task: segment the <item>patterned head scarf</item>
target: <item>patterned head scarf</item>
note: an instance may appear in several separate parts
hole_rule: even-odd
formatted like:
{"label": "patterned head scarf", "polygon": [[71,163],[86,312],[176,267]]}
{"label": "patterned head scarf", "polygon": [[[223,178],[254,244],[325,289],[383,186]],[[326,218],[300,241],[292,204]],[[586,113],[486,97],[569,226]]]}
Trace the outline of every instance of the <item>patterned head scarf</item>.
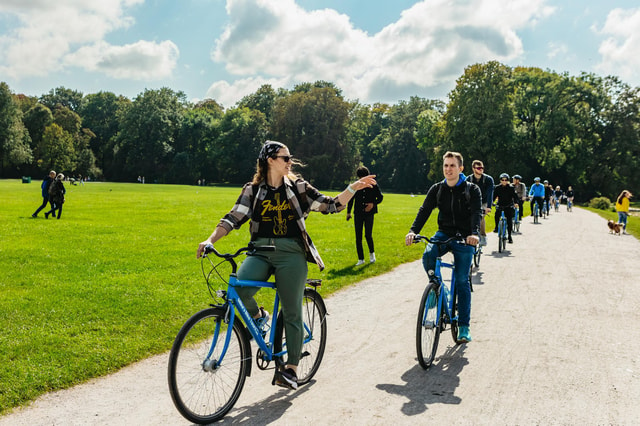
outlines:
{"label": "patterned head scarf", "polygon": [[275,141],[267,140],[263,145],[259,154],[258,158],[261,163],[266,164],[268,158],[273,158],[281,148],[285,147],[285,145],[279,142]]}

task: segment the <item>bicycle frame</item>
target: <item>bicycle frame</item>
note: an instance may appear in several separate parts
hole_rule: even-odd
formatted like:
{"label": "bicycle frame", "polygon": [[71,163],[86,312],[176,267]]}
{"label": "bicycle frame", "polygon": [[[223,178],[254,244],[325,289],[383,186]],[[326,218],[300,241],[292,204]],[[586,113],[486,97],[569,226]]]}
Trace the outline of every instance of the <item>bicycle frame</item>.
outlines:
{"label": "bicycle frame", "polygon": [[[436,264],[434,274],[440,285],[441,289],[439,296],[436,322],[436,326],[441,326],[440,320],[442,316],[442,311],[444,310],[448,318],[449,324],[454,321],[457,321],[458,317],[452,315],[455,291],[455,283],[454,264],[452,263],[443,262],[440,256],[436,258]],[[446,285],[442,277],[442,268],[447,268],[451,270],[451,278],[449,287]],[[447,294],[449,295],[447,300]]]}
{"label": "bicycle frame", "polygon": [[[275,322],[277,318],[279,310],[279,296],[276,291],[272,313],[271,324],[268,341],[265,340],[239,296],[237,292],[238,287],[268,288],[275,290],[275,283],[271,282],[246,280],[240,280],[233,274],[230,275],[226,296],[227,304],[226,302],[227,314],[226,319],[228,326],[224,343],[225,345],[217,363],[222,363],[226,352],[231,333],[233,332],[233,324],[236,319],[236,310],[244,321],[249,332],[264,355],[265,360],[270,361],[276,358],[282,358],[287,352],[285,349],[280,352],[274,353],[272,349],[276,331]],[[303,340],[304,345],[314,338],[308,325],[303,322],[304,330],[306,336]],[[212,345],[209,352],[209,356],[213,353],[218,341],[218,337],[220,324],[218,324],[212,341]]]}

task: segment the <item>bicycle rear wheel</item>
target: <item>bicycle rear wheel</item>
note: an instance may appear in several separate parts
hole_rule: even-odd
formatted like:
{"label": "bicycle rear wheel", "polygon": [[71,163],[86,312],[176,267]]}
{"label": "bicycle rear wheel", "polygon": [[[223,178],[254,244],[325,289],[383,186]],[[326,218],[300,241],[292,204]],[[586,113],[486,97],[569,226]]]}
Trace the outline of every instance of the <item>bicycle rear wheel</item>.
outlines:
{"label": "bicycle rear wheel", "polygon": [[[297,370],[298,385],[307,384],[318,370],[322,360],[325,350],[327,337],[326,308],[320,294],[310,288],[306,288],[304,292],[303,303],[304,341],[302,349],[302,355]],[[274,353],[280,352],[286,345],[286,338],[284,328],[284,321],[282,313],[279,313],[276,325],[276,332],[274,344]]]}
{"label": "bicycle rear wheel", "polygon": [[416,345],[418,361],[422,368],[427,369],[433,362],[437,349],[440,333],[440,325],[437,318],[440,289],[435,283],[430,282],[425,289],[421,300],[417,319],[416,338]]}
{"label": "bicycle rear wheel", "polygon": [[504,240],[503,236],[504,230],[504,224],[502,220],[500,220],[498,227],[498,250],[500,254],[503,250],[504,248]]}
{"label": "bicycle rear wheel", "polygon": [[227,334],[228,326],[224,321],[226,309],[220,308],[209,308],[194,314],[181,328],[175,340],[169,356],[168,373],[169,390],[174,404],[179,412],[189,421],[200,424],[207,424],[220,420],[233,407],[241,392],[250,367],[251,357],[249,343],[241,322],[237,317],[234,322],[227,351],[222,362],[219,361]]}

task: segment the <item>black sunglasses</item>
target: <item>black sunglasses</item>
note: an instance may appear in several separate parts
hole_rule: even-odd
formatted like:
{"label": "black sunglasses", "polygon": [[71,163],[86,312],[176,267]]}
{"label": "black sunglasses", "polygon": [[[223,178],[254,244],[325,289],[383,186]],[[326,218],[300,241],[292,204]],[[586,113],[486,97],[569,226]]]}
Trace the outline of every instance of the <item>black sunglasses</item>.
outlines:
{"label": "black sunglasses", "polygon": [[504,181],[508,181],[508,179],[506,178],[502,178],[499,180]]}
{"label": "black sunglasses", "polygon": [[473,168],[475,169],[482,170],[485,168],[482,166],[474,166]]}
{"label": "black sunglasses", "polygon": [[293,158],[293,156],[287,155],[276,155],[275,158],[281,158],[285,161],[283,162],[290,162]]}

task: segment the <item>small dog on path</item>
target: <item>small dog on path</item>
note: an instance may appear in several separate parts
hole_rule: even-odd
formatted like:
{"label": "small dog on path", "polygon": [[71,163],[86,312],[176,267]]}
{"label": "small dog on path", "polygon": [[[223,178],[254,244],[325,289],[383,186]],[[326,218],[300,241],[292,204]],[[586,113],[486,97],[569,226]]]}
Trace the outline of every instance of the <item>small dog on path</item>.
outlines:
{"label": "small dog on path", "polygon": [[608,222],[609,233],[614,235],[616,234],[620,236],[622,235],[623,225],[620,223],[612,222],[614,221],[610,220]]}

